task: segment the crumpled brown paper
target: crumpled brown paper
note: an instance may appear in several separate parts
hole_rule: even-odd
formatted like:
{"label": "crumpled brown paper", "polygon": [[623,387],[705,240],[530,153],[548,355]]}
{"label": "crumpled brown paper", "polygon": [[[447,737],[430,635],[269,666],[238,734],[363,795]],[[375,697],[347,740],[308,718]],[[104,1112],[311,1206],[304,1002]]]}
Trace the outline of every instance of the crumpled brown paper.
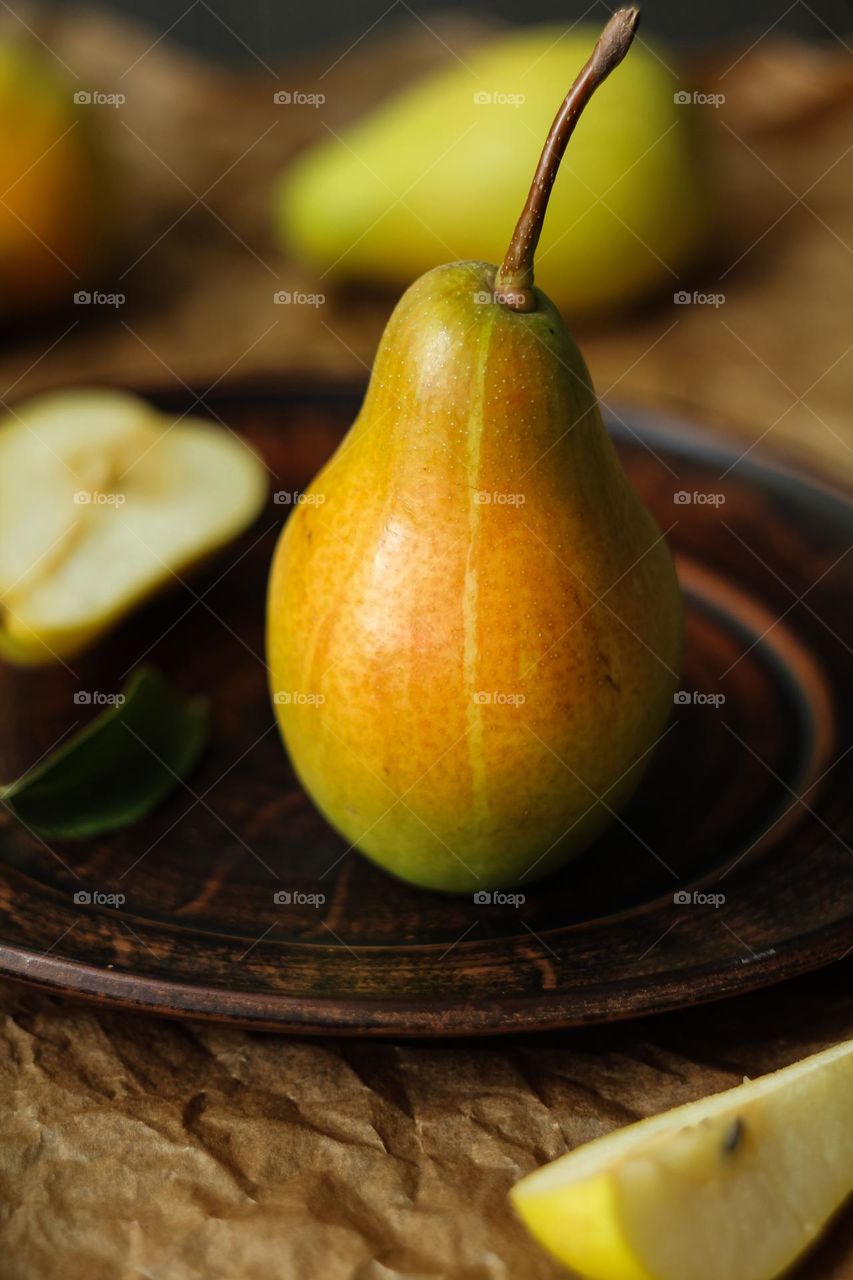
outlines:
{"label": "crumpled brown paper", "polygon": [[[853,960],[766,993],[654,1020],[521,1040],[435,1044],[303,1039],[113,1013],[6,986],[0,989],[0,1275],[6,1280],[456,1280],[557,1280],[562,1273],[527,1235],[511,1213],[506,1194],[518,1177],[576,1145],[637,1119],[763,1073],[853,1034]],[[799,1280],[848,1280],[853,1273],[853,1215],[847,1214],[797,1273]]]}
{"label": "crumpled brown paper", "polygon": [[[299,1039],[108,1012],[4,985],[0,996],[0,1280],[555,1280],[562,1274],[514,1220],[505,1195],[520,1176],[564,1151],[636,1119],[732,1085],[853,1035],[853,960],[776,990],[655,1020],[522,1040],[430,1045]],[[41,360],[68,318],[15,334],[0,354],[0,380],[20,397],[42,386],[84,380],[165,386],[298,371],[362,377],[388,310],[388,299],[338,298],[318,316],[295,318],[270,302],[275,287],[312,288],[311,277],[279,256],[264,218],[272,179],[291,151],[323,127],[309,111],[276,123],[205,200],[269,265],[257,262],[203,206],[169,226],[194,200],[174,174],[200,193],[270,125],[270,86],[194,65],[162,42],[126,78],[128,111],[110,122],[116,150],[131,160],[138,251],[166,232],[127,281],[126,327],[87,316]],[[853,360],[847,354],[852,256],[797,202],[727,284],[727,309],[681,308],[671,331],[671,316],[652,306],[632,321],[588,335],[584,346],[602,390],[618,379],[620,396],[677,397],[759,433],[793,398],[761,363],[783,370],[799,394],[839,354],[842,358],[806,398],[826,426],[801,407],[778,432],[814,457],[849,459]],[[726,76],[726,123],[798,191],[830,164],[853,108],[850,59],[764,42]],[[445,52],[420,29],[380,55],[366,43],[326,79],[330,108],[338,120]],[[95,19],[58,15],[49,36],[68,62],[104,90],[150,44],[151,36]],[[715,146],[734,200],[728,222],[750,205],[756,238],[793,197],[721,124]],[[846,1214],[798,1272],[800,1280],[852,1280],[853,1216]],[[823,219],[853,221],[849,166],[844,161],[822,178],[808,200]]]}

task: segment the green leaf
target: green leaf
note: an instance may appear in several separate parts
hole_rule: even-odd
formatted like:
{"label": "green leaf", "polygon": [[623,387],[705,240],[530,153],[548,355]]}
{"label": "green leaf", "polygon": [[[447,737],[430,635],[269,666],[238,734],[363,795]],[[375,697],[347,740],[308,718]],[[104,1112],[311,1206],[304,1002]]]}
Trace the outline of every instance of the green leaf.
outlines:
{"label": "green leaf", "polygon": [[208,725],[207,704],[202,700],[183,701],[172,689],[161,674],[148,666],[135,671],[123,689],[124,701],[108,709],[17,781],[0,789],[0,796],[26,825],[42,836],[81,839],[134,824],[150,812],[192,770],[206,742]]}

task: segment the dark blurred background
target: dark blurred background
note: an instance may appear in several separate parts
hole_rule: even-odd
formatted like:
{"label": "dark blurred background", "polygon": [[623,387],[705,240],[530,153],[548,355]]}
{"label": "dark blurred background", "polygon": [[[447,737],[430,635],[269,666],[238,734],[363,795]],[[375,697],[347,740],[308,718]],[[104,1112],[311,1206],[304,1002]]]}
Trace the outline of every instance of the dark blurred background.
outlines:
{"label": "dark blurred background", "polygon": [[[238,63],[252,60],[255,51],[266,59],[281,59],[303,50],[363,38],[375,24],[385,33],[412,20],[413,15],[431,22],[436,15],[458,12],[496,17],[518,24],[546,21],[572,22],[599,7],[582,0],[479,0],[476,4],[382,0],[316,0],[312,3],[275,3],[265,0],[247,4],[237,0],[136,0],[103,0],[100,6],[144,21],[159,31],[168,31],[173,40],[211,57]],[[816,40],[828,40],[849,30],[853,8],[849,0],[797,0],[787,5],[784,0],[700,0],[685,4],[682,0],[643,0],[644,27],[682,46],[693,47],[742,35],[766,33],[770,28]],[[67,9],[66,0],[54,0],[53,9]]]}
{"label": "dark blurred background", "polygon": [[[42,389],[87,383],[152,390],[311,379],[364,382],[394,301],[423,270],[457,257],[499,258],[545,129],[570,71],[617,0],[249,0],[0,0],[0,48],[24,44],[33,63],[16,77],[9,62],[0,205],[0,400],[19,401]],[[628,69],[615,81],[626,90],[645,62],[653,69],[629,113],[612,115],[611,139],[631,136],[626,153],[608,143],[583,155],[583,134],[609,127],[603,104],[596,106],[569,156],[583,179],[558,181],[538,265],[540,281],[570,318],[597,384],[623,400],[679,406],[834,467],[853,464],[849,408],[853,375],[848,323],[853,267],[853,0],[642,0],[643,27]],[[473,108],[470,77],[419,125],[394,97],[434,72],[465,66],[495,34],[546,23],[536,73],[523,84],[524,110]],[[363,138],[350,132],[374,112],[385,112],[365,157]],[[77,293],[121,298],[113,305],[77,305]],[[279,293],[314,299],[313,305],[278,305]],[[486,90],[518,89],[511,74]]]}

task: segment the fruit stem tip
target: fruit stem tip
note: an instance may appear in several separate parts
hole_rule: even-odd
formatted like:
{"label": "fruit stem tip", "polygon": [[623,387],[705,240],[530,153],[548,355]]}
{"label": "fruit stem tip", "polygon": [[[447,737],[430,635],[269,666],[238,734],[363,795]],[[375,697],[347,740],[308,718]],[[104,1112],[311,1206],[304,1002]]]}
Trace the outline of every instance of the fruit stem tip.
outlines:
{"label": "fruit stem tip", "polygon": [[550,194],[568,141],[583,110],[594,92],[627,54],[639,26],[640,12],[638,5],[617,10],[607,22],[587,62],[574,82],[554,120],[545,143],[528,196],[503,262],[495,281],[495,295],[501,303],[517,311],[526,312],[536,309],[536,300],[533,291],[535,251],[539,240]]}

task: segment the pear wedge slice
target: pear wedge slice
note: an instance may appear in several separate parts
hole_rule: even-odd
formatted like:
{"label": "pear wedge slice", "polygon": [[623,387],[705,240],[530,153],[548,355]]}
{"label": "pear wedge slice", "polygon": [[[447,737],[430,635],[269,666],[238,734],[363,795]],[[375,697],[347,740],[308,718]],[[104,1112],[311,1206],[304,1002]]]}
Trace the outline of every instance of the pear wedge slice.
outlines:
{"label": "pear wedge slice", "polygon": [[40,396],[0,419],[0,654],[20,665],[39,665],[69,658],[90,644],[140,602],[238,535],[259,514],[268,488],[264,466],[249,446],[217,423],[187,417],[174,421],[133,396],[119,392],[77,390]]}
{"label": "pear wedge slice", "polygon": [[538,1241],[567,1266],[590,1280],[769,1280],[786,1270],[815,1239],[853,1189],[853,1041],[846,1042],[767,1076],[619,1130],[571,1152],[523,1179],[510,1194],[515,1208]]}

